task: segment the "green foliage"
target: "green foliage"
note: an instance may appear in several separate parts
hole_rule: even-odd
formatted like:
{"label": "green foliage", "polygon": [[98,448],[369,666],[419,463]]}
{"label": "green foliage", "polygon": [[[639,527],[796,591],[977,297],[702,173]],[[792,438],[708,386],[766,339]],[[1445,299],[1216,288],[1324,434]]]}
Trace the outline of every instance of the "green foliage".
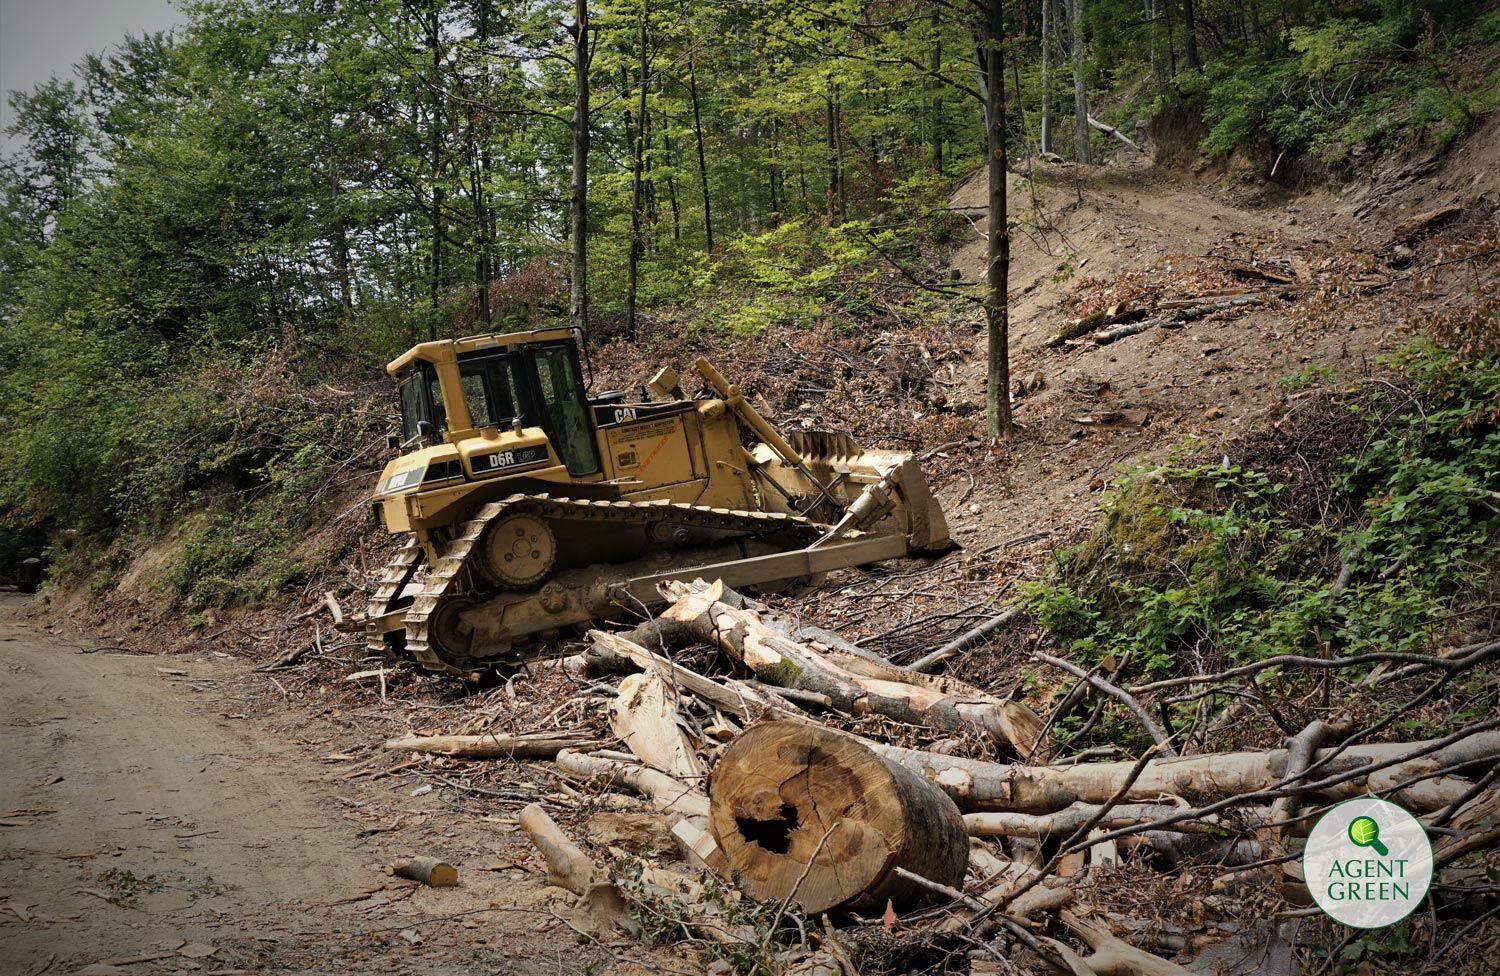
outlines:
{"label": "green foliage", "polygon": [[1292,27],[1284,36],[1284,45],[1226,49],[1206,65],[1202,78],[1190,78],[1182,90],[1190,97],[1202,97],[1209,131],[1201,148],[1221,157],[1235,151],[1306,154],[1326,165],[1340,166],[1356,153],[1424,142],[1439,152],[1470,127],[1491,100],[1490,80],[1461,70],[1461,60],[1475,45],[1495,42],[1492,15],[1477,16],[1475,9],[1438,3],[1425,10],[1406,4],[1372,6],[1358,13]]}
{"label": "green foliage", "polygon": [[[1493,572],[1492,553],[1500,532],[1500,510],[1493,489],[1500,471],[1500,359],[1464,360],[1428,344],[1407,349],[1394,363],[1409,384],[1400,402],[1365,401],[1351,421],[1363,423],[1370,433],[1363,450],[1345,460],[1334,488],[1363,505],[1364,517],[1352,525],[1295,526],[1286,517],[1282,488],[1257,471],[1231,465],[1188,466],[1174,464],[1134,474],[1104,503],[1101,521],[1086,542],[1061,553],[1051,577],[1028,588],[1032,611],[1042,623],[1090,661],[1130,661],[1133,669],[1161,674],[1214,661],[1243,662],[1285,653],[1354,655],[1371,651],[1424,650],[1445,634]],[[1343,588],[1318,571],[1325,551],[1338,553],[1351,575]]]}
{"label": "green foliage", "polygon": [[1296,372],[1279,378],[1277,382],[1281,388],[1291,391],[1302,390],[1324,384],[1336,377],[1338,368],[1330,364],[1311,363]]}

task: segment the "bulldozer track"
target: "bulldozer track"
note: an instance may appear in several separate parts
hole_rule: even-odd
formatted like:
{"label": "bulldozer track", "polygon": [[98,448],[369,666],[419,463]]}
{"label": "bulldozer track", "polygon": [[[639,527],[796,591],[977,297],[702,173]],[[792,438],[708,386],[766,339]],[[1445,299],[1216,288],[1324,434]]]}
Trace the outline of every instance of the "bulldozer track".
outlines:
{"label": "bulldozer track", "polygon": [[[693,528],[741,531],[754,535],[777,529],[794,529],[812,541],[825,527],[800,516],[781,513],[703,507],[666,501],[637,502],[556,498],[546,495],[517,495],[482,506],[473,518],[461,524],[458,533],[429,571],[423,586],[406,612],[405,653],[432,671],[463,673],[432,644],[430,629],[432,617],[444,600],[460,594],[468,559],[489,525],[501,517],[521,512],[537,514],[545,520],[572,519],[591,521],[602,525],[648,522],[666,517],[677,525]],[[371,607],[387,607],[411,577],[421,550],[408,554],[415,542],[400,550],[384,572]],[[390,656],[393,652],[386,639],[371,633],[372,648],[378,640],[380,653]]]}
{"label": "bulldozer track", "polygon": [[391,609],[391,605],[414,576],[423,552],[421,545],[415,537],[409,537],[388,562],[369,602],[367,616],[367,646],[370,651],[393,661],[401,660],[384,634],[379,631],[376,625],[377,619]]}

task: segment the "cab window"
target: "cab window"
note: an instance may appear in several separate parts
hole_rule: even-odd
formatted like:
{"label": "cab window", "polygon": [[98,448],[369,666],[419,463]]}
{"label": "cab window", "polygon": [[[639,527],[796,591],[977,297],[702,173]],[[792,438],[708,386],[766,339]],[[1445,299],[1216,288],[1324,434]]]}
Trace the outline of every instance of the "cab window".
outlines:
{"label": "cab window", "polygon": [[402,440],[407,443],[418,436],[418,423],[425,420],[431,424],[433,438],[439,437],[446,428],[446,416],[442,408],[442,398],[435,372],[429,365],[423,364],[408,370],[399,380],[399,394],[402,422]]}
{"label": "cab window", "polygon": [[465,399],[473,426],[477,428],[507,426],[519,415],[515,376],[510,359],[493,358],[461,364],[460,373]]}
{"label": "cab window", "polygon": [[570,474],[577,476],[597,472],[600,466],[597,452],[588,418],[586,402],[572,349],[566,347],[541,348],[532,355],[531,360],[543,412],[542,425],[562,458]]}

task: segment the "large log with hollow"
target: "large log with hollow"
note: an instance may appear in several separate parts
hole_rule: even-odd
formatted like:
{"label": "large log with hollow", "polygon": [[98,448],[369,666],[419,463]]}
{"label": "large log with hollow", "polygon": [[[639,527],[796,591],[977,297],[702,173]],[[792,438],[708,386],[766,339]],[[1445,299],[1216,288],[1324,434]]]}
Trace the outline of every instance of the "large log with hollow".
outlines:
{"label": "large log with hollow", "polygon": [[[965,812],[996,811],[1047,813],[1077,803],[1108,803],[1128,780],[1133,762],[1086,763],[1069,766],[1021,766],[980,761],[872,743],[878,754],[937,783]],[[1500,763],[1500,732],[1474,735],[1417,758],[1401,758],[1435,745],[1433,741],[1352,746],[1316,769],[1310,778],[1316,780],[1353,772],[1380,762],[1396,763],[1312,793],[1318,799],[1335,800],[1388,790],[1416,776],[1432,776],[1396,791],[1391,798],[1420,813],[1435,810],[1464,796],[1472,781],[1438,772],[1451,766]],[[1285,777],[1290,756],[1287,749],[1160,758],[1149,763],[1119,802],[1151,802],[1166,793],[1199,805],[1270,788]],[[1333,750],[1320,750],[1319,761],[1331,755]]]}
{"label": "large log with hollow", "polygon": [[1041,720],[1022,703],[1001,700],[952,678],[919,673],[852,654],[832,650],[823,653],[794,640],[767,624],[753,608],[736,605],[719,583],[701,591],[689,583],[662,583],[662,592],[675,601],[660,616],[684,625],[721,649],[763,683],[825,695],[834,709],[854,716],[875,713],[900,721],[949,731],[975,729],[1009,744],[1018,756],[1027,757],[1038,751],[1038,739],[1044,735]]}
{"label": "large log with hollow", "polygon": [[813,915],[841,906],[881,910],[888,899],[900,910],[931,898],[931,890],[898,875],[900,867],[940,885],[961,886],[968,861],[968,842],[960,812],[943,792],[907,769],[883,760],[857,739],[824,727],[773,720],[755,725],[729,744],[710,777],[710,830],[745,891],[763,900],[792,899]]}

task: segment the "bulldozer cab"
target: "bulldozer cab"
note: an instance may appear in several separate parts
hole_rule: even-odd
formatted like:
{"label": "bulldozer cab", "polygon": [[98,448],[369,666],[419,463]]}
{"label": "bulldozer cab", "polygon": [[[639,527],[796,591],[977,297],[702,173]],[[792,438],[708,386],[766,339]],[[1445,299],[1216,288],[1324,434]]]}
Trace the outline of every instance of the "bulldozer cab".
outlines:
{"label": "bulldozer cab", "polygon": [[410,443],[456,441],[488,428],[502,431],[515,427],[541,427],[573,478],[597,474],[601,468],[576,342],[569,332],[528,342],[533,333],[510,345],[494,341],[465,349],[469,343],[445,344],[454,362],[414,357],[398,369],[403,441]]}

